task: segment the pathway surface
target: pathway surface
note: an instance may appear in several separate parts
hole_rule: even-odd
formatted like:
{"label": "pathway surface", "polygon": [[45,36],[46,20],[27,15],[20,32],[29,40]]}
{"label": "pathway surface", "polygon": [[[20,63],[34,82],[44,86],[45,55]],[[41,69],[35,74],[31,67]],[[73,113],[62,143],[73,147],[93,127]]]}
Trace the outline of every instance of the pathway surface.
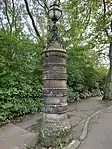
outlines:
{"label": "pathway surface", "polygon": [[[77,101],[69,105],[68,112],[68,117],[72,125],[73,126],[74,126],[83,118],[90,116],[90,115],[99,110],[106,107],[110,104],[110,102],[102,101],[102,97],[94,97],[96,98],[91,98],[87,100],[83,100]],[[20,122],[15,121],[15,122],[13,121],[12,123],[17,126],[28,131],[29,132],[37,133],[37,130],[39,126],[39,124],[42,118],[42,113],[38,113],[34,115],[30,115],[23,117],[25,118],[19,121]]]}
{"label": "pathway surface", "polygon": [[92,119],[90,123],[89,130],[87,137],[82,143],[79,147],[78,149],[112,149],[112,107],[108,107],[110,108],[105,109],[102,113],[98,115],[94,118]]}
{"label": "pathway surface", "polygon": [[[0,128],[0,149],[22,149],[26,146],[29,145],[33,145],[36,143],[37,139],[39,125],[42,119],[42,113],[38,113],[34,115],[28,115],[21,119],[16,119],[11,122],[11,124],[6,125]],[[68,113],[68,117],[72,125],[76,131],[77,137],[76,135],[77,139],[80,134],[83,126],[83,120],[84,122],[87,118],[89,116],[95,112],[106,107],[111,104],[101,100],[101,97],[97,97],[95,98],[91,98],[87,100],[84,100],[78,101],[69,105]],[[83,148],[85,149],[89,149],[89,148]],[[91,147],[90,149],[93,149]]]}

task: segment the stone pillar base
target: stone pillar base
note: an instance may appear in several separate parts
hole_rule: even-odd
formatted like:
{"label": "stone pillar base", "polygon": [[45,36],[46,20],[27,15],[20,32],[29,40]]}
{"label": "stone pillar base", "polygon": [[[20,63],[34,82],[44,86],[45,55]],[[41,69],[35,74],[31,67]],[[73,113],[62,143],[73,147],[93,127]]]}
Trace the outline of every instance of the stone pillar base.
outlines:
{"label": "stone pillar base", "polygon": [[67,146],[73,139],[73,132],[70,125],[66,115],[68,107],[67,102],[67,54],[65,49],[63,49],[59,42],[52,42],[54,43],[50,43],[49,47],[43,53],[44,62],[43,69],[44,67],[43,72],[44,76],[43,77],[43,87],[44,101],[43,110],[42,110],[44,115],[43,116],[43,120],[41,125],[39,134],[38,138],[38,142],[42,147],[49,148],[55,148],[59,149],[60,147]]}
{"label": "stone pillar base", "polygon": [[[39,145],[41,145],[43,147],[50,148],[48,147],[57,148],[68,145],[73,139],[74,137],[74,132],[72,130],[71,126],[68,121],[68,119],[62,120],[60,120],[60,116],[56,115],[53,114],[52,116],[51,114],[52,119],[53,117],[53,116],[57,119],[53,120],[55,119],[49,120],[43,119],[40,129],[39,135],[38,137],[38,141]],[[63,114],[63,117],[65,117],[67,116]],[[62,114],[61,117],[62,119]]]}

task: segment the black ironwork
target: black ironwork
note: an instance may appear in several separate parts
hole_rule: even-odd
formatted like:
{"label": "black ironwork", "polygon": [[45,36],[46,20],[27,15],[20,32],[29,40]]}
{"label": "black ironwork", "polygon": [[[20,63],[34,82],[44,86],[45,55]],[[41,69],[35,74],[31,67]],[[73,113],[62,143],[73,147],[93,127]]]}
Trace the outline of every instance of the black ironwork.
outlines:
{"label": "black ironwork", "polygon": [[[54,41],[60,41],[60,36],[58,31],[58,27],[57,27],[56,23],[60,18],[62,15],[62,11],[59,6],[56,2],[56,0],[53,4],[52,6],[51,4],[48,14],[51,12],[49,11],[53,11],[53,15],[51,19],[49,15],[49,18],[52,20],[53,24],[52,31],[52,36],[51,40]],[[58,16],[56,16],[56,11],[60,12],[60,15]],[[50,40],[50,42],[51,42],[51,41]]]}
{"label": "black ironwork", "polygon": [[52,28],[52,34],[53,32],[52,39],[53,41],[60,40],[59,32],[58,31],[58,26],[57,28],[55,21],[54,24]]}

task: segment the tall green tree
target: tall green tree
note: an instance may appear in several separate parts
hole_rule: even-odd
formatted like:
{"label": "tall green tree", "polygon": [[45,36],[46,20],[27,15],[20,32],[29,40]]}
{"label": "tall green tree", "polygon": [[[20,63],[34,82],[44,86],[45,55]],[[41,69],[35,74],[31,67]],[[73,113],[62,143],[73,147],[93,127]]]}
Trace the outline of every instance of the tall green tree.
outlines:
{"label": "tall green tree", "polygon": [[[26,0],[22,1],[17,0],[3,0],[0,11],[1,15],[0,22],[0,107],[1,119],[4,120],[8,118],[24,114],[30,112],[36,111],[41,108],[41,104],[40,100],[42,97],[42,60],[41,53],[47,42],[47,39],[49,39],[49,32],[51,32],[52,23],[49,19],[47,14],[50,2],[50,1],[31,0],[31,1]],[[104,84],[107,69],[101,64],[101,61],[98,51],[101,51],[100,45],[108,43],[109,40],[105,39],[105,25],[109,26],[109,22],[107,16],[104,24],[104,13],[103,8],[100,2],[93,1],[91,0],[87,1],[77,0],[72,1],[59,2],[63,10],[63,15],[61,20],[58,24],[60,34],[63,38],[63,43],[67,50],[69,56],[68,59],[68,80],[69,96],[68,101],[71,102],[80,98],[85,98],[101,94],[97,92],[101,92],[104,88]],[[97,14],[99,9],[101,14]],[[101,27],[98,27],[100,23]],[[95,49],[98,49],[97,53]],[[25,111],[23,107],[26,107]],[[102,13],[102,17],[100,16]]]}
{"label": "tall green tree", "polygon": [[[103,100],[112,100],[112,2],[108,0],[108,1],[103,0],[104,12],[104,26],[105,32],[107,36],[108,40],[108,44],[110,45],[109,48],[109,52],[108,56],[109,58],[109,64],[110,64],[109,66],[109,70],[107,75],[107,79],[105,89]],[[107,30],[111,29],[110,30],[110,31]]]}

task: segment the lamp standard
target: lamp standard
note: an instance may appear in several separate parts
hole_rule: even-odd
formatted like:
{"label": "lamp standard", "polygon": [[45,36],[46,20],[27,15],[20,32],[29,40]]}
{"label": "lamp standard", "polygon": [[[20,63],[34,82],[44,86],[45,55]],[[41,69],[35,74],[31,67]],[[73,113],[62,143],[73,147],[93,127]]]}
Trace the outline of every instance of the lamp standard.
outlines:
{"label": "lamp standard", "polygon": [[68,107],[67,100],[67,76],[66,67],[67,55],[66,50],[61,47],[63,46],[60,46],[60,42],[59,37],[58,28],[56,25],[56,23],[60,18],[62,14],[62,11],[59,6],[55,1],[50,7],[48,13],[49,17],[52,21],[53,22],[52,33],[52,37],[49,46],[45,50],[43,53],[43,92],[44,96],[43,113],[43,119],[42,124],[40,128],[39,136],[38,138],[39,144],[44,147],[50,147],[54,148],[58,147],[62,145],[67,145],[72,141],[73,137],[71,129],[71,126],[67,118],[67,111]]}
{"label": "lamp standard", "polygon": [[51,5],[49,10],[48,13],[49,18],[51,19],[53,23],[52,32],[53,33],[52,36],[52,41],[60,40],[59,39],[58,27],[56,25],[57,21],[61,18],[62,14],[62,11],[59,6],[56,2],[56,0],[53,5]]}

